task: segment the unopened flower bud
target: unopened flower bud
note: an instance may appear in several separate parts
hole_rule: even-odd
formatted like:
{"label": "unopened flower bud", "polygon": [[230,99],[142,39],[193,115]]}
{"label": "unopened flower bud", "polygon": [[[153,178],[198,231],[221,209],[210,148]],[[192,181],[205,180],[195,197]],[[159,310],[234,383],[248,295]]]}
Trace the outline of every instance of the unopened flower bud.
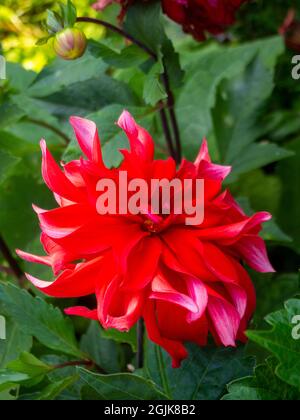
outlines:
{"label": "unopened flower bud", "polygon": [[53,47],[57,55],[63,59],[68,60],[74,60],[81,57],[84,53],[87,46],[87,42],[85,34],[80,30],[76,28],[68,28],[56,34],[54,41]]}

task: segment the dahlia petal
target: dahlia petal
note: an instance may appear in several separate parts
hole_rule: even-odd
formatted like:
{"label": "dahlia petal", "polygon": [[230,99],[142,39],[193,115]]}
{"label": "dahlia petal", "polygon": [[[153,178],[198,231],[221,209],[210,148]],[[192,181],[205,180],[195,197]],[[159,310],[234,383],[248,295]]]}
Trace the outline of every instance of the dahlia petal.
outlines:
{"label": "dahlia petal", "polygon": [[67,268],[67,264],[75,260],[78,253],[75,254],[65,248],[62,247],[57,244],[44,233],[41,233],[41,242],[43,246],[45,251],[51,259],[52,268],[54,275],[58,275],[59,272]]}
{"label": "dahlia petal", "polygon": [[164,235],[164,241],[169,248],[176,257],[178,263],[194,276],[203,280],[211,281],[215,281],[215,275],[207,267],[203,259],[202,245],[199,239],[195,236],[196,233],[185,228],[176,228],[174,229],[169,229]]}
{"label": "dahlia petal", "polygon": [[243,210],[232,196],[229,191],[230,190],[226,190],[221,194],[214,200],[214,204],[215,204],[219,207],[224,210],[229,210],[234,211],[235,215],[235,216],[239,217],[241,216],[245,216],[245,212]]}
{"label": "dahlia petal", "polygon": [[199,168],[199,164],[203,161],[211,162],[211,160],[208,147],[208,143],[206,138],[204,138],[201,146],[197,157],[195,161],[195,164],[197,168]]}
{"label": "dahlia petal", "polygon": [[28,274],[26,274],[27,279],[37,288],[44,293],[49,296],[60,298],[75,298],[89,295],[95,292],[96,282],[101,274],[103,266],[103,258],[102,256],[87,263],[83,263],[76,270],[66,270],[53,282],[48,282],[40,280]]}
{"label": "dahlia petal", "polygon": [[[96,292],[98,303],[98,316],[104,328],[108,329],[113,328],[117,329],[120,331],[129,331],[142,315],[142,308],[144,300],[142,293],[121,293],[119,289],[119,277],[115,276],[109,283],[103,286]],[[118,313],[115,313],[116,309]]]}
{"label": "dahlia petal", "polygon": [[100,141],[97,128],[94,122],[83,118],[77,117],[70,117],[70,123],[73,128],[78,142],[80,147],[89,160],[101,165],[103,165],[102,155],[101,150]]}
{"label": "dahlia petal", "polygon": [[114,2],[114,0],[99,0],[93,4],[92,5],[93,9],[97,10],[98,11],[102,11],[108,6]]}
{"label": "dahlia petal", "polygon": [[245,290],[244,290],[239,286],[234,285],[230,284],[226,284],[225,286],[231,297],[233,301],[235,307],[238,312],[241,319],[243,318],[246,312],[247,306],[247,294]]}
{"label": "dahlia petal", "polygon": [[152,161],[154,156],[154,143],[152,138],[148,132],[137,124],[132,116],[128,111],[124,111],[118,120],[118,124],[120,128],[124,130],[127,136],[130,143],[131,151],[137,155],[141,158],[145,160]]}
{"label": "dahlia petal", "polygon": [[203,282],[200,280],[193,277],[189,277],[187,281],[187,283],[189,294],[191,298],[196,304],[198,308],[198,309],[197,313],[189,313],[188,316],[187,321],[190,323],[195,321],[201,318],[205,312],[207,307],[208,301],[208,295],[207,290]]}
{"label": "dahlia petal", "polygon": [[239,241],[236,245],[236,249],[242,256],[248,265],[255,270],[262,273],[271,273],[275,271],[269,260],[267,252],[265,243],[261,237],[254,235],[247,235]]}
{"label": "dahlia petal", "polygon": [[[123,238],[125,246],[127,245],[127,238],[131,236],[131,231],[125,228],[134,224],[127,221],[127,218],[121,218],[111,216],[105,217],[107,216],[97,217],[93,218],[84,225],[66,237],[56,238],[53,240],[61,249],[66,250],[70,253],[75,254],[77,258],[85,259],[100,253],[114,246],[117,248],[120,243],[121,238]],[[120,246],[120,250],[124,249]]]}
{"label": "dahlia petal", "polygon": [[216,246],[211,243],[207,242],[202,242],[202,251],[203,259],[208,269],[220,280],[224,282],[234,283],[238,283],[238,276],[236,268],[230,257],[226,255],[223,251]]}
{"label": "dahlia petal", "polygon": [[74,204],[72,205],[48,211],[41,209],[34,205],[33,204],[33,208],[37,214],[40,222],[41,227],[43,231],[47,235],[52,238],[62,238],[69,235],[87,223],[91,218],[96,216],[96,214],[89,206],[81,204]]}
{"label": "dahlia petal", "polygon": [[149,339],[156,343],[157,345],[161,346],[171,355],[172,359],[172,364],[173,368],[179,368],[182,361],[189,355],[183,344],[179,341],[171,340],[167,339],[162,336],[157,323],[156,315],[155,302],[148,301],[144,309],[144,318]]}
{"label": "dahlia petal", "polygon": [[132,289],[142,289],[146,287],[152,280],[157,270],[158,263],[162,252],[162,244],[159,238],[153,237],[148,236],[141,240],[132,251],[129,256],[127,263],[126,278],[124,282],[124,287]]}
{"label": "dahlia petal", "polygon": [[60,196],[68,199],[73,202],[78,202],[82,200],[82,194],[71,182],[62,171],[56,162],[47,148],[45,140],[41,140],[40,144],[42,152],[42,175],[45,182],[49,189]]}
{"label": "dahlia petal", "polygon": [[81,167],[82,169],[81,160],[75,160],[70,162],[63,165],[64,170],[67,177],[72,183],[74,185],[78,188],[83,188],[86,186],[82,174]]}
{"label": "dahlia petal", "polygon": [[152,292],[150,295],[150,299],[162,300],[168,302],[181,306],[187,310],[194,313],[198,313],[199,309],[193,300],[188,296],[184,294],[179,292],[172,287],[163,276],[156,276],[152,283]]}
{"label": "dahlia petal", "polygon": [[112,245],[114,252],[116,258],[121,270],[126,276],[128,264],[130,254],[133,250],[142,240],[151,235],[147,232],[143,231],[138,224],[128,224],[127,225],[119,226],[118,233],[114,239]]}
{"label": "dahlia petal", "polygon": [[28,262],[29,262],[50,266],[52,265],[51,257],[47,256],[38,256],[22,251],[17,249],[16,252],[19,257],[24,260]]}
{"label": "dahlia petal", "polygon": [[215,241],[219,239],[221,240],[226,239],[231,239],[238,240],[240,235],[248,232],[252,229],[271,219],[272,217],[269,213],[265,212],[260,212],[240,222],[226,225],[220,226],[199,230],[198,237],[204,239],[210,239]]}
{"label": "dahlia petal", "polygon": [[240,318],[237,312],[233,306],[224,300],[213,297],[210,296],[208,304],[208,312],[214,326],[216,332],[222,344],[226,347],[236,347],[236,340],[239,327],[240,323]]}
{"label": "dahlia petal", "polygon": [[165,160],[156,160],[153,162],[152,169],[152,173],[151,178],[154,179],[159,179],[157,180],[166,179],[171,180],[175,178],[176,174],[176,164],[174,160],[175,159],[169,158]]}
{"label": "dahlia petal", "polygon": [[202,161],[199,166],[198,173],[198,177],[217,181],[222,181],[230,174],[232,170],[232,166],[225,166],[214,164],[211,163],[206,161]]}
{"label": "dahlia petal", "polygon": [[41,236],[41,242],[43,245],[44,249],[48,256],[38,256],[18,250],[15,250],[19,256],[26,261],[40,264],[52,267],[52,269],[55,275],[58,275],[59,272],[67,268],[69,268],[67,264],[71,262],[76,258],[72,254],[53,242],[48,236],[43,233]]}
{"label": "dahlia petal", "polygon": [[97,309],[93,310],[89,310],[88,308],[84,307],[72,307],[64,310],[64,313],[69,316],[76,316],[85,318],[93,320],[98,321],[98,314]]}
{"label": "dahlia petal", "polygon": [[200,318],[190,323],[187,319],[187,311],[183,307],[163,301],[156,301],[156,317],[159,330],[162,336],[168,339],[183,342],[193,342],[200,346],[207,346],[209,327],[207,318],[205,314]]}
{"label": "dahlia petal", "polygon": [[184,23],[185,22],[187,17],[186,7],[187,0],[176,1],[170,0],[162,0],[162,5],[164,13],[166,13],[169,17],[171,19],[180,24]]}
{"label": "dahlia petal", "polygon": [[[252,316],[256,308],[256,291],[253,283],[248,273],[242,266],[240,263],[236,263],[236,268],[238,272],[239,282],[239,286],[246,292],[247,300],[247,306],[246,311],[244,315],[244,320],[245,320],[247,324]],[[246,329],[246,324],[245,327]]]}

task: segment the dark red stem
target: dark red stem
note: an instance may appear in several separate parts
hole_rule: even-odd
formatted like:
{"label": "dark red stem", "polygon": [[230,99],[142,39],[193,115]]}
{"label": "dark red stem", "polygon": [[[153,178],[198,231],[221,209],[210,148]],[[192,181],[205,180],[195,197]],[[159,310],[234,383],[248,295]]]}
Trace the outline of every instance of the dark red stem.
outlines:
{"label": "dark red stem", "polygon": [[9,248],[1,235],[0,236],[0,250],[4,258],[7,262],[12,272],[18,280],[20,286],[23,287],[25,278],[23,270],[20,267],[17,261],[13,256]]}
{"label": "dark red stem", "polygon": [[[164,133],[167,143],[170,154],[178,164],[181,162],[182,152],[180,134],[179,128],[175,111],[174,106],[174,95],[171,89],[170,84],[169,78],[167,70],[165,63],[164,63],[164,73],[162,78],[168,98],[168,107],[170,115],[170,120],[172,127],[175,139],[175,148],[174,148],[171,131],[170,131],[168,119],[165,112],[160,112]],[[153,51],[146,45],[122,29],[108,22],[104,21],[100,19],[85,17],[78,17],[77,22],[93,23],[98,25],[103,26],[112,31],[120,35],[133,43],[147,53],[150,57],[156,61],[158,61],[158,55]]]}

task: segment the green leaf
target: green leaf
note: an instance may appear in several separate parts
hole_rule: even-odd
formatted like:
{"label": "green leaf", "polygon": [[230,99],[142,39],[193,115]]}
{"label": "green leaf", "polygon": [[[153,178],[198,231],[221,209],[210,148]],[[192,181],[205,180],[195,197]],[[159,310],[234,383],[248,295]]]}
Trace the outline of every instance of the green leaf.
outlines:
{"label": "green leaf", "polygon": [[274,86],[273,81],[274,69],[266,68],[259,55],[247,67],[245,72],[221,85],[218,99],[213,113],[214,119],[215,134],[222,159],[222,161],[233,166],[233,174],[238,175],[265,166],[270,163],[283,159],[290,156],[291,152],[283,149],[276,145],[265,141],[258,143],[253,143],[261,136],[261,126],[257,121],[263,105],[272,92]]}
{"label": "green leaf", "polygon": [[251,374],[254,366],[254,362],[252,358],[245,358],[243,349],[207,348],[200,348],[195,345],[189,345],[189,358],[182,365],[181,369],[173,369],[171,366],[170,358],[162,349],[148,341],[146,352],[146,370],[147,376],[153,380],[156,384],[170,399],[181,400],[218,400],[224,394],[226,385],[233,380]]}
{"label": "green leaf", "polygon": [[[0,230],[13,253],[16,248],[23,248],[39,234],[40,230],[36,218],[36,216],[32,210],[32,204],[33,200],[42,208],[54,208],[54,201],[45,185],[40,182],[40,160],[39,158],[36,166],[24,159],[16,168],[18,173],[10,177],[0,186]],[[20,211],[20,203],[22,203],[22,211]],[[35,153],[35,159],[39,155]]]}
{"label": "green leaf", "polygon": [[10,100],[9,100],[0,105],[0,127],[3,128],[8,126],[17,122],[21,119],[26,115],[25,111],[18,107]]}
{"label": "green leaf", "polygon": [[10,175],[15,167],[20,161],[20,159],[16,157],[15,157],[8,153],[2,150],[0,150],[0,184],[6,180]]}
{"label": "green leaf", "polygon": [[136,328],[134,327],[128,332],[121,332],[115,329],[102,330],[101,334],[103,338],[110,339],[122,344],[126,343],[130,345],[133,351],[136,352],[137,342],[137,335]]}
{"label": "green leaf", "polygon": [[238,175],[252,171],[252,170],[266,166],[271,163],[277,161],[287,158],[294,154],[290,151],[282,148],[274,144],[265,142],[258,143],[252,144],[244,148],[240,155],[236,157],[233,161],[229,161],[225,162],[232,165],[233,169],[233,176]]}
{"label": "green leaf", "polygon": [[162,59],[168,70],[169,79],[171,86],[176,88],[181,86],[184,73],[181,68],[179,57],[175,50],[171,41],[167,38],[162,20],[162,16],[160,4],[158,2],[142,3],[137,2],[131,6],[127,13],[125,24],[126,31],[149,48],[153,52],[159,57],[163,55]]}
{"label": "green leaf", "polygon": [[162,100],[167,98],[168,96],[162,84],[160,79],[163,72],[164,71],[161,63],[156,63],[152,68],[147,75],[144,87],[144,91],[143,96],[146,104],[154,106],[158,104],[158,102]]}
{"label": "green leaf", "polygon": [[41,98],[58,92],[64,88],[72,85],[76,83],[85,81],[96,77],[104,73],[107,66],[100,60],[93,57],[89,54],[85,54],[82,58],[72,61],[67,61],[58,59],[44,69],[38,76],[33,84],[27,89],[27,94],[32,97]]}
{"label": "green leaf", "polygon": [[289,273],[281,274],[269,274],[269,275],[258,273],[251,271],[250,275],[254,282],[257,294],[257,308],[255,314],[254,322],[256,329],[264,328],[266,325],[264,319],[267,315],[282,308],[282,302],[295,297],[299,291],[299,278],[298,274]]}
{"label": "green leaf", "polygon": [[12,361],[7,365],[7,369],[14,372],[23,373],[27,375],[31,378],[36,377],[43,377],[52,370],[52,368],[38,359],[33,355],[27,352],[22,352],[17,360]]}
{"label": "green leaf", "polygon": [[68,0],[67,3],[67,4],[60,3],[60,7],[62,16],[63,24],[64,22],[64,27],[73,27],[76,22],[77,16],[77,12],[76,8],[72,2],[73,1]]}
{"label": "green leaf", "polygon": [[25,375],[23,379],[15,383],[17,386],[19,382],[25,387],[30,387],[35,386],[41,382],[45,377],[52,369],[51,367],[42,362],[30,353],[24,352],[20,354],[19,358],[11,362],[7,365],[6,372],[8,376],[11,373],[17,373]]}
{"label": "green leaf", "polygon": [[167,94],[161,82],[161,76],[164,70],[160,62],[153,65],[153,66],[147,76],[144,87],[143,96],[146,103],[153,106],[157,105],[158,102],[166,98],[167,98]]}
{"label": "green leaf", "polygon": [[9,87],[14,93],[21,92],[25,91],[35,80],[38,74],[33,71],[29,71],[25,69],[21,64],[8,62],[6,63],[7,69],[7,75]]}
{"label": "green leaf", "polygon": [[[257,211],[264,209],[264,211],[268,211],[272,214],[276,214],[278,207],[282,189],[280,181],[278,177],[271,175],[265,175],[263,171],[257,170],[240,177],[238,182],[233,185],[231,191],[238,197],[237,201],[243,209],[249,216],[254,214],[255,212],[253,208]],[[264,240],[273,241],[285,244],[292,242],[292,238],[282,231],[277,222],[274,216],[270,221],[264,223],[261,235]]]}
{"label": "green leaf", "polygon": [[32,344],[32,337],[29,335],[24,333],[22,329],[18,324],[7,318],[6,323],[6,340],[0,340],[0,368],[4,368],[10,361],[15,360],[19,356],[21,352],[30,351]]}
{"label": "green leaf", "polygon": [[232,162],[237,157],[243,157],[242,153],[243,149],[251,144],[260,134],[260,126],[256,124],[258,115],[263,105],[272,92],[274,87],[273,78],[273,69],[266,68],[260,57],[256,56],[247,66],[243,72],[222,84],[220,90],[220,94],[214,112],[215,131],[220,151],[222,156],[222,160],[226,162]]}
{"label": "green leaf", "polygon": [[88,355],[88,358],[92,360],[99,366],[104,369],[108,373],[116,373],[122,370],[121,363],[121,350],[117,344],[113,341],[108,339],[103,338],[102,330],[98,322],[91,322],[90,326],[86,334],[82,337],[81,342],[81,350]]}
{"label": "green leaf", "polygon": [[69,86],[54,94],[46,97],[43,100],[49,111],[53,113],[57,117],[67,119],[72,115],[79,115],[85,117],[89,114],[112,104],[123,104],[123,109],[130,106],[134,106],[139,104],[136,95],[132,92],[130,88],[123,83],[116,80],[104,74],[99,74],[97,77]]}
{"label": "green leaf", "polygon": [[66,389],[74,384],[78,379],[78,375],[74,375],[69,377],[68,377],[54,383],[50,384],[46,387],[40,392],[34,395],[33,400],[56,400]]}
{"label": "green leaf", "polygon": [[83,400],[148,400],[165,399],[164,395],[157,390],[152,382],[138,376],[130,374],[101,375],[95,374],[81,368],[78,371],[81,378],[85,385],[82,391],[82,396]]}
{"label": "green leaf", "polygon": [[286,384],[277,377],[275,373],[276,363],[276,359],[269,358],[264,365],[261,365],[256,368],[254,376],[237,380],[228,385],[228,394],[223,397],[223,400],[266,400],[270,401],[281,400],[300,400],[300,392],[296,389]]}
{"label": "green leaf", "polygon": [[48,9],[47,12],[47,16],[46,25],[49,32],[49,33],[54,34],[62,30],[63,28],[63,21],[61,16],[57,13],[53,11]]}
{"label": "green leaf", "polygon": [[48,124],[56,129],[61,128],[57,120],[47,109],[43,101],[30,97],[26,94],[16,94],[11,99],[12,103],[19,108],[24,110],[25,116],[34,120],[41,121],[42,124]]}
{"label": "green leaf", "polygon": [[291,152],[294,152],[294,156],[286,160],[279,163],[277,172],[282,182],[283,188],[278,218],[280,225],[286,233],[293,238],[296,251],[300,252],[300,221],[299,217],[300,211],[300,192],[299,188],[300,182],[300,173],[299,169],[300,165],[300,138],[289,143],[287,147]]}
{"label": "green leaf", "polygon": [[300,315],[300,299],[292,299],[285,304],[285,309],[274,313],[266,317],[266,322],[272,326],[272,330],[266,331],[248,331],[247,335],[250,339],[269,351],[278,359],[279,364],[276,370],[276,373],[280,379],[292,386],[297,387],[300,391],[300,340],[293,338],[293,330],[296,326],[293,322],[294,317]]}
{"label": "green leaf", "polygon": [[286,235],[283,231],[278,225],[274,219],[272,219],[263,226],[263,230],[261,234],[264,240],[275,241],[282,243],[292,243],[292,239],[290,236]]}
{"label": "green leaf", "polygon": [[151,4],[137,3],[130,7],[126,16],[125,24],[124,26],[126,31],[130,33],[134,38],[138,40],[149,48],[154,52],[159,52],[161,46],[165,38],[163,24],[162,26],[161,12],[161,8],[160,4],[156,2]]}
{"label": "green leaf", "polygon": [[79,358],[84,357],[83,353],[78,348],[73,327],[71,321],[63,316],[60,310],[38,297],[34,298],[27,291],[22,290],[11,284],[0,283],[0,302],[4,309],[4,313],[16,322],[25,333],[33,336],[42,344],[51,349]]}
{"label": "green leaf", "polygon": [[[75,382],[69,385],[58,395],[56,397],[57,400],[67,400],[76,401],[81,399],[81,389],[83,384],[78,375],[76,366],[66,366],[59,369],[55,369],[47,375],[47,379],[54,384],[58,383],[62,381],[66,378],[68,378],[76,376],[77,378]],[[61,366],[73,360],[66,356],[58,355],[48,355],[41,358],[44,362],[52,366]]]}
{"label": "green leaf", "polygon": [[43,46],[47,44],[49,40],[54,36],[52,35],[50,35],[39,39],[36,43],[36,46]]}
{"label": "green leaf", "polygon": [[233,194],[238,200],[244,210],[250,215],[254,214],[255,211],[259,211],[263,209],[273,214],[277,212],[282,191],[282,186],[278,176],[271,174],[266,174],[261,168],[241,176],[239,178],[238,182],[234,183],[230,186]]}
{"label": "green leaf", "polygon": [[[202,49],[198,52],[193,51],[184,59],[187,61],[185,83],[179,94],[176,106],[186,157],[193,159],[197,155],[202,138],[210,135],[216,129],[217,146],[221,149],[217,151],[216,156],[224,160],[233,156],[227,156],[228,141],[232,136],[234,123],[240,120],[241,116],[245,116],[250,105],[249,113],[253,122],[253,108],[257,109],[257,95],[266,98],[270,88],[270,82],[263,88],[261,94],[255,90],[243,102],[236,91],[237,100],[233,117],[223,120],[220,109],[219,114],[218,127],[214,127],[212,116],[212,109],[215,108],[214,115],[218,115],[216,104],[216,95],[221,82],[228,80],[235,82],[237,91],[245,70],[258,54],[265,69],[264,81],[270,78],[273,87],[272,75],[277,58],[283,50],[282,38],[274,37],[262,41],[258,41],[234,47],[219,47]],[[255,127],[249,126],[250,120],[247,120],[247,128],[251,129],[250,132],[241,130],[241,137],[236,136],[239,130],[235,129],[235,138],[238,143],[239,150],[241,150],[240,140],[243,145],[249,144],[249,135],[252,140]],[[231,150],[236,152],[232,145]],[[240,129],[240,124],[236,127]]]}
{"label": "green leaf", "polygon": [[89,50],[93,56],[101,58],[105,62],[109,65],[121,69],[133,67],[137,67],[148,60],[150,56],[134,44],[126,47],[121,50],[115,50],[110,47],[102,42],[97,42],[92,39],[89,43]]}
{"label": "green leaf", "polygon": [[16,400],[16,396],[12,395],[11,392],[12,392],[17,388],[14,386],[11,387],[6,390],[7,391],[0,392],[0,401],[3,401]]}
{"label": "green leaf", "polygon": [[29,380],[29,376],[26,374],[15,372],[10,371],[6,369],[1,369],[0,372],[0,392],[8,390],[12,388],[12,387],[16,388],[16,384]]}

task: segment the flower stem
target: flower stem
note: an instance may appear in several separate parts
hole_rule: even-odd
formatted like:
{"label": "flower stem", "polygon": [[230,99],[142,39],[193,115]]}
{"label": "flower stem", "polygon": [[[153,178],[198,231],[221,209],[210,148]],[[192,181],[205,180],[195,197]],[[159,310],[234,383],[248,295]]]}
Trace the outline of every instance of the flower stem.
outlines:
{"label": "flower stem", "polygon": [[164,68],[163,78],[164,84],[168,98],[167,100],[170,116],[172,126],[175,139],[176,151],[176,160],[179,165],[182,159],[182,148],[181,143],[180,132],[176,114],[175,109],[175,100],[173,92],[170,85],[169,75],[167,69],[165,62],[163,62]]}
{"label": "flower stem", "polygon": [[31,118],[27,118],[27,121],[33,123],[33,124],[41,126],[48,129],[56,134],[63,139],[67,146],[70,142],[70,140],[68,136],[62,131],[56,127],[45,122],[37,119]]}
{"label": "flower stem", "polygon": [[137,367],[138,369],[142,369],[144,365],[144,330],[145,330],[144,326],[144,322],[142,318],[138,321],[137,328]]}
{"label": "flower stem", "polygon": [[149,47],[122,29],[108,22],[99,19],[86,17],[78,17],[76,22],[94,23],[103,26],[112,31],[119,34],[120,35],[133,43],[142,49],[156,61],[157,61],[157,57],[156,53],[152,51]]}
{"label": "flower stem", "polygon": [[[173,93],[170,86],[169,76],[167,70],[165,62],[163,61],[164,71],[162,79],[168,97],[167,104],[170,115],[170,119],[175,139],[175,148],[174,146],[167,116],[165,111],[160,113],[163,129],[170,154],[178,164],[181,162],[182,155],[182,151],[179,127],[178,125],[176,113],[174,108],[175,102]],[[100,19],[85,17],[78,17],[77,22],[93,23],[98,25],[103,26],[127,39],[147,53],[150,57],[156,61],[158,61],[158,57],[156,53],[146,45],[122,29],[110,23]]]}
{"label": "flower stem", "polygon": [[167,114],[165,109],[163,107],[160,111],[161,120],[162,122],[162,126],[167,144],[168,150],[171,157],[173,157],[173,159],[177,161],[177,153],[175,152],[170,129],[168,122]]}
{"label": "flower stem", "polygon": [[106,375],[107,373],[105,370],[98,365],[97,365],[91,360],[75,360],[77,361],[72,361],[60,364],[53,366],[53,370],[63,369],[64,368],[71,367],[75,367],[84,366],[88,368],[94,368],[101,374]]}
{"label": "flower stem", "polygon": [[0,250],[3,255],[4,258],[7,262],[8,263],[12,273],[13,273],[18,280],[20,287],[23,287],[25,278],[24,273],[20,267],[17,261],[13,256],[9,248],[1,235],[0,236]]}

